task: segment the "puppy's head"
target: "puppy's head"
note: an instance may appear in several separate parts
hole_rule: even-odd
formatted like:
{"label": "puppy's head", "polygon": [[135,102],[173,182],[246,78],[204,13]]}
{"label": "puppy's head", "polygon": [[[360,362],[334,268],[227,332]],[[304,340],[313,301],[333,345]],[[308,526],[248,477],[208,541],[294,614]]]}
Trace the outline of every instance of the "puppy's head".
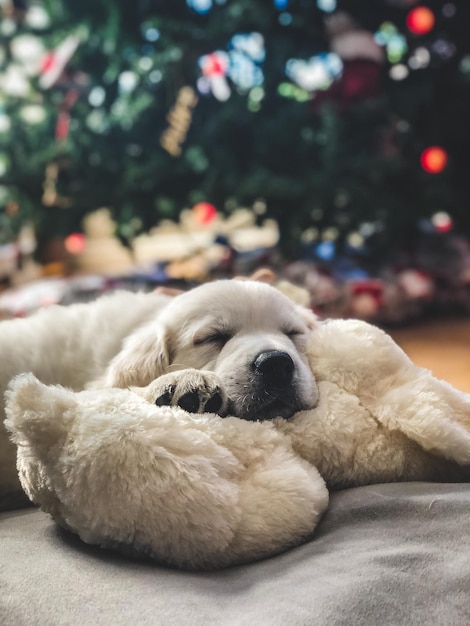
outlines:
{"label": "puppy's head", "polygon": [[146,385],[159,376],[169,371],[191,368],[211,370],[219,376],[230,401],[229,413],[247,420],[260,420],[278,417],[290,418],[295,412],[316,406],[317,388],[305,356],[307,336],[316,323],[314,315],[309,311],[296,305],[284,295],[269,285],[252,281],[220,281],[204,285],[174,298],[157,317],[156,321],[140,329],[129,338],[122,351],[111,364],[106,382],[113,386]]}

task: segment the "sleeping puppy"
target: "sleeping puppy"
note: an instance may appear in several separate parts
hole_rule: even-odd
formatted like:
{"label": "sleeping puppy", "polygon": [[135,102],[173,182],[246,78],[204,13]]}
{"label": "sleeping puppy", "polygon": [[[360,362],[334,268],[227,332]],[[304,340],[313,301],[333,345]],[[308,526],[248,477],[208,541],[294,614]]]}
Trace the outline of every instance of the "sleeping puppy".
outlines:
{"label": "sleeping puppy", "polygon": [[[307,334],[316,324],[313,313],[298,306],[271,286],[260,282],[227,280],[206,284],[173,298],[161,295],[120,292],[101,298],[92,303],[49,307],[28,318],[0,322],[0,391],[1,397],[12,376],[30,371],[46,384],[59,384],[78,391],[87,387],[144,387],[157,378],[152,388],[158,404],[178,405],[190,412],[211,412],[223,415],[231,414],[247,420],[264,420],[279,417],[289,418],[297,411],[314,407],[317,402],[317,388],[305,356]],[[4,410],[2,401],[0,412],[0,496],[20,487],[15,467],[16,449],[8,440],[3,424]]]}
{"label": "sleeping puppy", "polygon": [[209,412],[232,415],[249,420],[263,420],[278,417],[289,418],[297,411],[315,407],[317,400],[317,389],[305,356],[307,333],[315,325],[315,318],[309,311],[297,306],[275,289],[265,284],[251,281],[220,281],[202,286],[176,297],[161,311],[156,320],[145,325],[128,338],[119,354],[112,361],[99,385],[110,387],[147,386],[153,379],[158,379],[152,389],[157,395],[157,404],[177,405],[191,412]]}

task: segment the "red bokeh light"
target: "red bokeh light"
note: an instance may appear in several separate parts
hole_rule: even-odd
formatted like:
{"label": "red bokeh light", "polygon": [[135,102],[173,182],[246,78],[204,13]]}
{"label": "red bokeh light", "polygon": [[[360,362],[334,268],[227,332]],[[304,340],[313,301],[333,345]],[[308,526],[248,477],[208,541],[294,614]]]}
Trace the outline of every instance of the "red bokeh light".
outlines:
{"label": "red bokeh light", "polygon": [[196,218],[199,223],[203,224],[207,224],[213,221],[217,215],[217,210],[215,206],[207,202],[199,202],[193,206],[193,211]]}
{"label": "red bokeh light", "polygon": [[448,160],[448,153],[442,148],[435,145],[424,150],[421,155],[421,165],[425,171],[432,174],[436,174],[442,172],[446,167]]}
{"label": "red bokeh light", "polygon": [[408,13],[406,22],[407,26],[411,33],[418,35],[423,35],[429,32],[434,28],[435,22],[435,16],[431,9],[423,6],[420,6],[413,9]]}
{"label": "red bokeh light", "polygon": [[437,212],[431,219],[431,221],[435,227],[438,232],[445,233],[451,231],[453,228],[453,221],[451,217],[445,212]]}
{"label": "red bokeh light", "polygon": [[81,233],[72,233],[65,238],[64,245],[67,252],[74,255],[79,254],[83,252],[86,246],[86,237]]}

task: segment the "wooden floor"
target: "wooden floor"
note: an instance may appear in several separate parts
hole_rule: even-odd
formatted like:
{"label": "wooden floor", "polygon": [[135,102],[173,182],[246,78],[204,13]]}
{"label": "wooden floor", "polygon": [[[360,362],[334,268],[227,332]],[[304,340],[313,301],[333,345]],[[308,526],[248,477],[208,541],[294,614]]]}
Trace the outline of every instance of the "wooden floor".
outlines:
{"label": "wooden floor", "polygon": [[447,381],[460,390],[470,392],[470,317],[466,318],[425,320],[415,325],[389,331],[391,335],[417,365],[430,369],[436,377]]}

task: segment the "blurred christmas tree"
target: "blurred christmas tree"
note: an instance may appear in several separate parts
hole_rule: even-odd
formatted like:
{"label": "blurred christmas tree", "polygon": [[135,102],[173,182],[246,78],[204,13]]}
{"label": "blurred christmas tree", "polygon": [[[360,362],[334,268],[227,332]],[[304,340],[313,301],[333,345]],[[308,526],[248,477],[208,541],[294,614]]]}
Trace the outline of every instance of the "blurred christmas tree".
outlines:
{"label": "blurred christmas tree", "polygon": [[455,227],[470,234],[467,173],[470,127],[467,116],[470,109],[470,5],[462,1],[376,0],[186,0],[0,0],[0,223],[3,239],[8,239],[22,221],[32,218],[40,240],[78,230],[84,215],[102,206],[111,208],[123,238],[130,238],[164,218],[176,217],[181,209],[205,200],[226,213],[241,205],[253,205],[279,221],[285,252],[296,256],[304,242],[325,260],[343,249],[383,256],[386,245],[411,244],[419,219],[432,218],[437,229]]}

